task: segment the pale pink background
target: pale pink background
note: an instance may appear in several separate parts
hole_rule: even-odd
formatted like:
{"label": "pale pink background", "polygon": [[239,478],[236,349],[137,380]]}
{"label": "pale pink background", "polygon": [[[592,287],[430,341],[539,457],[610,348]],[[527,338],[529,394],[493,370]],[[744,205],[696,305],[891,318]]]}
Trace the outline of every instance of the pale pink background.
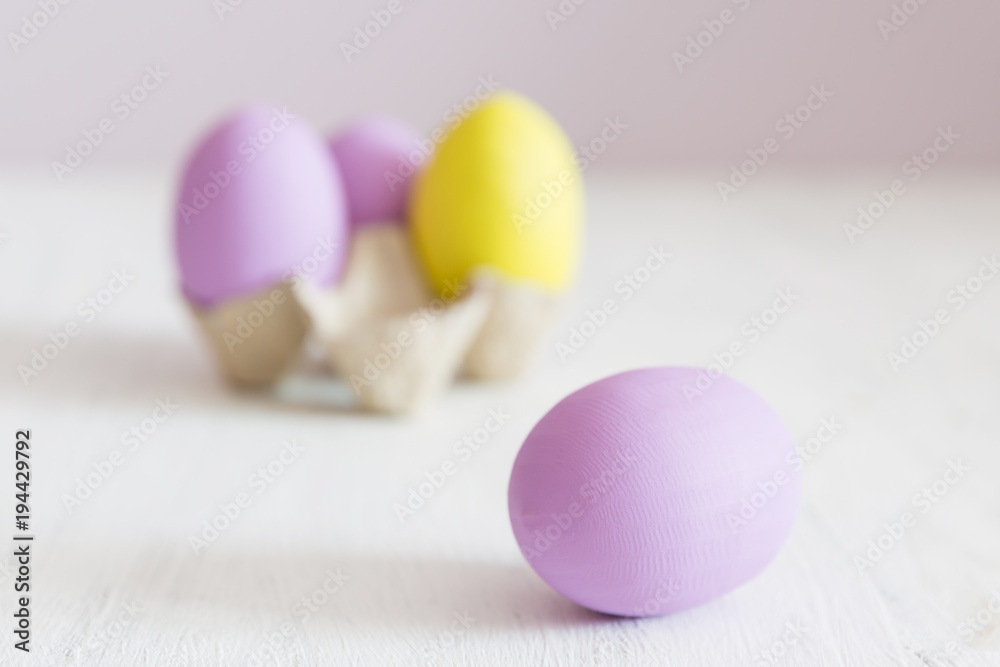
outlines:
{"label": "pale pink background", "polygon": [[[207,124],[240,102],[266,97],[283,103],[325,130],[360,114],[381,110],[397,114],[426,132],[441,124],[446,109],[474,89],[478,76],[490,74],[503,85],[529,93],[551,110],[578,144],[597,136],[607,116],[618,116],[631,126],[600,160],[606,165],[728,163],[774,134],[774,121],[804,101],[811,84],[824,84],[836,95],[775,157],[784,162],[902,161],[931,143],[938,125],[951,125],[963,136],[948,160],[984,162],[1000,159],[1000,3],[995,0],[928,0],[900,31],[885,42],[876,25],[899,0],[753,0],[744,12],[729,0],[664,2],[589,0],[553,32],[544,14],[559,1],[400,0],[404,9],[355,61],[347,64],[337,45],[389,1],[337,2],[246,0],[221,22],[210,0],[177,0],[155,4],[121,0],[73,0],[16,55],[6,38],[26,14],[38,10],[37,0],[5,0],[0,11],[0,161],[45,171],[83,131],[108,113],[112,100],[136,83],[147,65],[161,64],[170,77],[88,160],[86,168],[132,161],[176,163]],[[681,75],[670,55],[724,8],[733,8],[737,20]]]}

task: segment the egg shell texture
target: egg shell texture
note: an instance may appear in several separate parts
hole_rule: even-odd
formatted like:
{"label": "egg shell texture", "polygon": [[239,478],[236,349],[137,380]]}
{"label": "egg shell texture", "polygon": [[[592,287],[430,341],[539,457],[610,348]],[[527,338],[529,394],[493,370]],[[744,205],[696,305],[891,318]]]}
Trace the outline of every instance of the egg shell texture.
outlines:
{"label": "egg shell texture", "polygon": [[[340,166],[348,203],[349,219],[352,225],[388,221],[403,221],[406,216],[406,206],[413,179],[419,164],[426,159],[419,146],[420,138],[416,131],[406,124],[388,117],[372,117],[355,123],[334,137],[329,144]],[[419,159],[410,160],[413,153],[419,155]]]}
{"label": "egg shell texture", "polygon": [[[595,611],[624,616],[654,616],[683,610],[708,602],[753,578],[774,558],[790,531],[799,505],[800,479],[785,459],[795,445],[777,414],[756,393],[731,378],[721,376],[700,396],[685,397],[685,387],[694,387],[701,369],[668,367],[636,370],[609,377],[581,389],[561,401],[532,429],[515,461],[509,487],[509,509],[515,536],[530,565],[548,584],[572,600]],[[740,523],[742,501],[751,502],[756,514]]]}
{"label": "egg shell texture", "polygon": [[183,293],[197,305],[208,307],[228,299],[253,293],[288,278],[293,270],[323,286],[339,278],[346,246],[346,204],[339,170],[323,139],[302,121],[280,108],[261,105],[240,110],[222,122],[204,139],[187,163],[180,190],[175,221],[175,236]]}

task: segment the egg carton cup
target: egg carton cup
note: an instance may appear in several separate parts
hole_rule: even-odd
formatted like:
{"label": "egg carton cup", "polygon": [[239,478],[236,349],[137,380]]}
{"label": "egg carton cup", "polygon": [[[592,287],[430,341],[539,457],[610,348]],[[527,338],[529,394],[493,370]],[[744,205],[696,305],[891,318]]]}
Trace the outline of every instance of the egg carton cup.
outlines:
{"label": "egg carton cup", "polygon": [[486,268],[475,271],[471,282],[474,288],[489,293],[490,303],[488,315],[466,355],[463,366],[463,376],[477,380],[510,380],[524,373],[554,322],[562,301],[561,297],[532,283],[505,278]]}
{"label": "egg carton cup", "polygon": [[490,311],[492,293],[471,285],[450,301],[434,297],[419,266],[407,231],[395,223],[369,224],[355,229],[343,278],[336,286],[324,289],[305,282],[296,286],[294,294],[310,317],[315,335],[323,342],[331,368],[348,381],[357,394],[359,406],[368,410],[390,413],[414,412],[444,391],[460,369],[470,347],[477,338]]}
{"label": "egg carton cup", "polygon": [[208,340],[227,380],[233,385],[250,388],[267,386],[273,383],[288,370],[299,356],[311,322],[287,284],[279,283],[248,296],[231,299],[215,306],[203,307],[187,299],[188,305]]}

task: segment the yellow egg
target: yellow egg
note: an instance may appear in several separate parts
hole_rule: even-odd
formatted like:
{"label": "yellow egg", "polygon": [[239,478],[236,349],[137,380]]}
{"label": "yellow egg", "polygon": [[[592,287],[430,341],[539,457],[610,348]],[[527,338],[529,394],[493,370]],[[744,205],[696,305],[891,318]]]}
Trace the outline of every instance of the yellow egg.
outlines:
{"label": "yellow egg", "polygon": [[557,293],[565,289],[574,275],[579,247],[583,207],[583,182],[570,143],[558,124],[539,106],[519,94],[505,92],[494,95],[453,128],[415,184],[411,204],[411,222],[419,253],[437,291],[446,288],[449,282],[464,281],[470,271],[479,266],[489,266],[507,278],[528,281]]}

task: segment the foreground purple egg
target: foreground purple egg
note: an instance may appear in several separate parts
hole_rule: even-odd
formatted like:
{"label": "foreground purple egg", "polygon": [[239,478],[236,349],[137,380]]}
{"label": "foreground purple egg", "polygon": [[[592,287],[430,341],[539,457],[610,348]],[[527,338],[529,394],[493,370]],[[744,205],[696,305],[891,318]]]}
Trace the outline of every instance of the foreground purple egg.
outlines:
{"label": "foreground purple egg", "polygon": [[[360,121],[348,127],[331,140],[330,146],[340,166],[347,196],[350,222],[355,225],[373,222],[404,220],[407,200],[414,174],[428,157],[422,152],[420,136],[408,125],[392,118],[377,116]],[[425,140],[427,151],[432,147],[431,141]]]}
{"label": "foreground purple egg", "polygon": [[554,406],[530,432],[515,461],[509,487],[509,510],[515,536],[530,565],[549,585],[578,604],[603,613],[637,617],[661,615],[691,608],[723,595],[758,575],[775,556],[792,528],[799,504],[800,478],[791,464],[794,443],[777,414],[753,391],[729,377],[717,377],[707,389],[697,384],[700,368],[664,367],[636,370],[605,378],[573,393]]}
{"label": "foreground purple egg", "polygon": [[282,108],[261,105],[243,109],[221,122],[203,140],[189,160],[184,171],[175,218],[176,243],[183,293],[202,308],[262,290],[294,275],[326,286],[339,278],[346,246],[346,204],[339,170],[324,141],[311,127]]}

